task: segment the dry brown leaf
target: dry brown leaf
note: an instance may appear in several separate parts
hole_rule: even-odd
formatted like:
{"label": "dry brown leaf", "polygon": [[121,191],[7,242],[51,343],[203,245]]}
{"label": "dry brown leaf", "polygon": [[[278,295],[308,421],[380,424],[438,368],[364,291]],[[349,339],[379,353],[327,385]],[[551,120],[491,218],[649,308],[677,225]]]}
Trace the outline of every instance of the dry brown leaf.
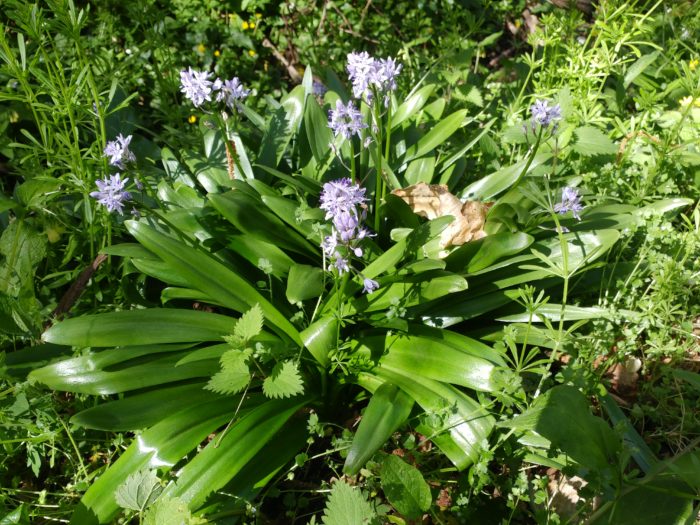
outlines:
{"label": "dry brown leaf", "polygon": [[415,213],[430,220],[449,215],[456,219],[440,234],[440,248],[456,246],[487,236],[483,229],[488,211],[493,203],[482,203],[478,201],[469,201],[463,202],[450,192],[446,184],[431,185],[422,182],[405,188],[395,190],[391,193],[403,199]]}

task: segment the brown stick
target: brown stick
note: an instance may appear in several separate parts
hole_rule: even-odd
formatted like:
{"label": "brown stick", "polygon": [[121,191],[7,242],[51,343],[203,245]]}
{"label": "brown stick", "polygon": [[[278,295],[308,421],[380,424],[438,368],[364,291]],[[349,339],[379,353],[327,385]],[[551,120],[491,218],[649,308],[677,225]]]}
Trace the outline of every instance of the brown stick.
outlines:
{"label": "brown stick", "polygon": [[262,42],[263,47],[269,48],[274,56],[286,69],[293,82],[297,83],[301,83],[302,77],[293,65],[285,58],[268,38],[264,38]]}
{"label": "brown stick", "polygon": [[52,318],[59,320],[69,312],[83,292],[89,280],[102,263],[107,259],[107,255],[99,253],[92,263],[83,270],[61,299],[59,303],[52,313]]}

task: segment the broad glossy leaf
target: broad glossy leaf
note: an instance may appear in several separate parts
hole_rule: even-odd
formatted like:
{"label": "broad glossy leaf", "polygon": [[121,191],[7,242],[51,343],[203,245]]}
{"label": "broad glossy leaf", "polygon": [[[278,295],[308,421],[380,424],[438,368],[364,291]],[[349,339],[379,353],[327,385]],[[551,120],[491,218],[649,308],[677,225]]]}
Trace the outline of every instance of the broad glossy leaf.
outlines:
{"label": "broad glossy leaf", "polygon": [[281,105],[273,114],[267,126],[262,142],[258,158],[258,163],[273,167],[278,165],[292,137],[298,129],[303,116],[306,96],[304,86],[297,86],[283,98]]}
{"label": "broad glossy leaf", "polygon": [[454,133],[461,127],[468,112],[467,110],[458,110],[440,121],[414,145],[407,149],[404,157],[403,162],[408,162],[416,158],[420,157],[433,150],[443,143]]}
{"label": "broad glossy leaf", "polygon": [[187,289],[190,283],[168,264],[160,259],[149,259],[133,258],[130,262],[142,273],[174,286]]}
{"label": "broad glossy leaf", "polygon": [[134,258],[158,260],[157,256],[139,244],[135,243],[124,243],[122,244],[114,245],[101,249],[100,252],[109,255]]}
{"label": "broad glossy leaf", "polygon": [[195,509],[202,505],[210,493],[221,488],[250,462],[270,439],[276,434],[294,413],[308,402],[308,398],[297,397],[287,400],[276,400],[268,401],[255,408],[232,424],[222,438],[214,438],[209,444],[181,469],[176,483],[165,488],[164,496],[178,497],[187,502],[191,509]]}
{"label": "broad glossy leaf", "polygon": [[152,426],[168,416],[189,406],[199,404],[219,398],[216,394],[203,389],[205,382],[163,387],[143,393],[139,393],[114,401],[108,402],[80,412],[71,418],[71,422],[84,427],[109,431],[122,431],[143,429]]}
{"label": "broad glossy leaf", "polygon": [[[521,176],[527,165],[528,159],[523,159],[515,164],[501,169],[474,182],[463,191],[460,197],[463,199],[487,201],[492,199],[497,195],[505,190],[510,189]],[[547,161],[552,155],[548,153],[537,153],[533,159],[525,174],[531,173],[534,169]]]}
{"label": "broad glossy leaf", "polygon": [[117,368],[104,369],[96,367],[90,355],[58,362],[34,371],[30,375],[31,379],[42,383],[55,390],[75,392],[98,395],[112,394],[195,378],[209,377],[218,370],[218,363],[214,361],[198,361],[186,367],[177,367],[176,364],[184,354],[178,352],[155,357],[146,361],[139,360],[131,366],[127,363]]}
{"label": "broad glossy leaf", "polygon": [[385,443],[394,432],[408,419],[414,404],[411,397],[396,386],[386,382],[376,390],[362,416],[360,424],[354,437],[343,468],[343,472],[349,475],[355,475],[364,465]]}
{"label": "broad glossy leaf", "polygon": [[504,367],[505,365],[502,355],[491,347],[475,339],[471,338],[459,333],[450,331],[443,328],[437,328],[420,324],[409,324],[408,333],[413,336],[418,336],[424,339],[431,339],[445,345],[451,346],[461,352],[485,359],[497,365]]}
{"label": "broad glossy leaf", "polygon": [[239,191],[209,196],[212,204],[224,217],[243,233],[278,246],[283,249],[289,250],[302,254],[313,254],[317,252],[316,248],[298,233],[290,228],[269,210],[259,199],[255,199]]}
{"label": "broad glossy leaf", "polygon": [[287,282],[286,294],[287,300],[291,303],[295,303],[320,296],[324,290],[324,273],[322,269],[314,266],[295,264],[290,270]]}
{"label": "broad glossy leaf", "polygon": [[423,409],[426,413],[417,429],[441,449],[459,470],[463,470],[478,459],[481,444],[487,439],[494,425],[494,420],[478,403],[450,385],[431,380],[422,376],[409,376],[380,368],[376,370],[378,376],[398,386],[413,398]]}
{"label": "broad glossy leaf", "polygon": [[248,235],[233,235],[228,237],[228,247],[236,253],[250,262],[253,266],[260,267],[268,264],[272,275],[279,277],[286,277],[290,268],[295,261],[276,245],[260,240]]}
{"label": "broad glossy leaf", "polygon": [[153,251],[189,281],[189,286],[200,290],[221,304],[243,313],[257,303],[263,310],[267,325],[277,332],[288,337],[297,344],[302,345],[298,332],[283,314],[270,303],[247,281],[221,263],[204,253],[188,246],[156,231],[142,222],[129,221],[126,228],[145,246]]}
{"label": "broad glossy leaf", "polygon": [[494,381],[495,365],[485,359],[478,357],[440,341],[419,336],[401,334],[375,337],[365,337],[360,340],[358,349],[363,346],[369,348],[374,356],[380,356],[378,368],[386,368],[405,375],[417,374],[434,380],[458,385],[482,391],[492,391],[499,386]]}
{"label": "broad glossy leaf", "polygon": [[188,289],[189,288],[168,287],[161,291],[161,302],[164,304],[174,300],[183,300],[194,301],[219,306],[225,306],[218,303],[198,290]]}
{"label": "broad glossy leaf", "polygon": [[155,308],[97,314],[73,318],[57,323],[44,332],[42,339],[46,342],[79,347],[96,347],[125,346],[208,341],[217,341],[233,330],[234,322],[232,318],[217,314],[193,310]]}
{"label": "broad glossy leaf", "polygon": [[404,176],[407,186],[416,184],[420,182],[431,184],[435,170],[435,166],[436,160],[435,155],[424,156],[409,163]]}
{"label": "broad glossy leaf", "polygon": [[330,151],[330,144],[333,138],[330,128],[328,126],[328,116],[313,97],[309,97],[306,101],[306,105],[304,117],[304,122],[307,138],[314,158],[320,165],[325,159]]}
{"label": "broad glossy leaf", "polygon": [[369,312],[386,309],[394,304],[399,304],[405,307],[439,298],[454,293],[463,291],[467,289],[467,281],[461,276],[444,272],[428,272],[424,274],[412,275],[401,281],[382,286],[371,294],[364,295],[353,302],[353,307],[359,311]]}
{"label": "broad glossy leaf", "polygon": [[169,415],[163,420],[135,438],[133,442],[114,464],[107,469],[90,487],[81,500],[71,519],[71,525],[92,525],[100,523],[110,523],[116,516],[119,510],[115,497],[116,488],[123,483],[130,474],[144,468],[171,468],[186,454],[197,447],[209,434],[227,422],[235,411],[235,404],[229,399],[223,399],[189,407],[182,411]]}
{"label": "broad glossy leaf", "polygon": [[425,104],[436,88],[436,84],[429,84],[419,89],[398,107],[392,116],[392,129],[396,128],[419,111]]}
{"label": "broad glossy leaf", "polygon": [[333,315],[322,317],[315,321],[300,333],[304,345],[322,367],[326,367],[329,362],[328,354],[331,349],[335,348],[337,344],[338,326],[338,319]]}
{"label": "broad glossy leaf", "polygon": [[505,257],[512,256],[526,249],[534,240],[533,236],[520,232],[512,233],[508,232],[502,232],[482,238],[476,241],[467,243],[452,252],[446,259],[447,267],[452,271],[465,271],[470,274],[487,268],[496,261]]}
{"label": "broad glossy leaf", "polygon": [[[310,221],[300,221],[297,214],[299,207],[298,203],[287,198],[278,196],[270,196],[264,195],[262,198],[263,203],[278,217],[288,225],[301,234],[305,239],[309,240],[319,238],[319,234],[314,229],[314,224]],[[312,252],[316,250],[316,243],[314,242],[313,246],[309,246]]]}

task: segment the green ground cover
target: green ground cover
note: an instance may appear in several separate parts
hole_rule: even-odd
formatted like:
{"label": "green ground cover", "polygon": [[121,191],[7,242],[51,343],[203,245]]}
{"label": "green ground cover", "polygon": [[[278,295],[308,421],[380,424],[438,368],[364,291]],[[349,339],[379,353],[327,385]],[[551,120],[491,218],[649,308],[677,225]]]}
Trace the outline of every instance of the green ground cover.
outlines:
{"label": "green ground cover", "polygon": [[700,350],[700,207],[700,11],[696,2],[510,2],[455,0],[366,2],[304,1],[41,2],[5,1],[0,12],[0,439],[0,524],[53,523],[233,524],[490,523],[695,524],[700,518]]}

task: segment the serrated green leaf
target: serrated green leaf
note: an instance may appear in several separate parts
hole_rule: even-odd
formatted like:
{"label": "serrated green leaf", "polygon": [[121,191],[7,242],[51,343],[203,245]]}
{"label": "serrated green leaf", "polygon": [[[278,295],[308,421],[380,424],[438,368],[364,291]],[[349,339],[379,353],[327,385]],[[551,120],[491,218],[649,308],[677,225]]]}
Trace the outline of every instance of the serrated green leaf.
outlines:
{"label": "serrated green leaf", "polygon": [[274,398],[284,398],[303,393],[304,389],[303,382],[299,372],[298,364],[293,361],[285,361],[275,365],[270,375],[263,381],[263,392],[267,397]]}
{"label": "serrated green leaf", "polygon": [[117,489],[115,493],[115,499],[118,505],[123,508],[141,512],[153,504],[163,490],[163,488],[154,470],[146,469],[135,472],[128,476],[124,482]]}
{"label": "serrated green leaf", "polygon": [[246,362],[251,353],[249,349],[242,351],[236,349],[232,349],[223,354],[220,361],[222,366],[221,371],[215,374],[207,384],[205,388],[214,392],[224,394],[232,394],[242,391],[248,384],[251,378],[249,368]]}
{"label": "serrated green leaf", "polygon": [[610,155],[617,152],[617,147],[613,141],[604,133],[599,129],[589,126],[583,126],[576,129],[574,132],[577,138],[576,142],[573,144],[572,149],[581,155],[585,156],[604,155]]}
{"label": "serrated green leaf", "polygon": [[369,503],[364,497],[358,488],[352,487],[341,481],[337,481],[333,486],[327,502],[322,521],[324,525],[355,525],[372,524],[376,516],[374,511]]}
{"label": "serrated green leaf", "polygon": [[264,316],[259,304],[255,304],[251,309],[244,313],[237,321],[234,330],[234,335],[243,341],[248,341],[261,333],[264,321]]}
{"label": "serrated green leaf", "polygon": [[430,490],[421,473],[414,467],[406,463],[398,457],[393,455],[387,455],[382,462],[381,471],[381,486],[388,500],[396,509],[400,513],[410,519],[418,518],[424,511],[428,510],[432,501]]}

